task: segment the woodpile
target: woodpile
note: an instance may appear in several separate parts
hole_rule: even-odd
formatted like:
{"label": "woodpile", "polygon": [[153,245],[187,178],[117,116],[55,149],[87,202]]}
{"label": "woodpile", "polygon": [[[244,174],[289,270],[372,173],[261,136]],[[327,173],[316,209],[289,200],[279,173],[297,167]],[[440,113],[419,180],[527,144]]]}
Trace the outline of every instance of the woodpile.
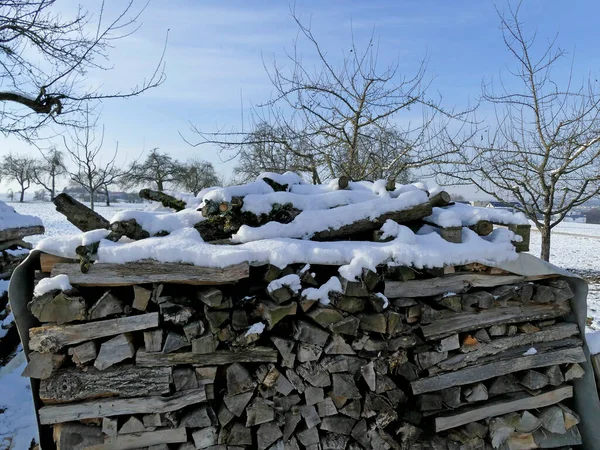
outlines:
{"label": "woodpile", "polygon": [[[512,253],[527,249],[529,227],[479,212],[473,218],[452,204],[447,193],[415,193],[413,205],[369,215],[337,226],[326,226],[331,215],[342,215],[359,195],[345,197],[346,207],[333,204],[318,213],[324,221],[300,220],[313,205],[294,196],[295,204],[271,195],[264,209],[245,210],[257,194],[237,195],[205,197],[198,209],[205,219],[187,226],[190,245],[206,256],[206,265],[133,258],[133,262],[102,261],[102,243],[93,242],[77,248],[78,260],[41,254],[41,270],[54,277],[67,275],[71,289],[51,290],[31,299],[27,307],[40,324],[28,329],[29,363],[23,375],[36,379],[33,396],[42,403],[37,412],[43,430],[51,428],[56,449],[199,449],[222,450],[257,449],[290,450],[435,450],[569,448],[582,444],[573,383],[584,375],[583,335],[571,320],[573,291],[567,280],[556,275],[522,276],[457,256],[455,264],[426,262],[436,250],[426,246],[431,232],[438,247],[476,252],[479,245]],[[290,264],[275,264],[261,253],[249,253],[245,262],[208,264],[210,258],[231,261],[231,253],[256,251],[240,244],[240,235],[250,243],[253,235],[245,232],[273,228],[274,223],[290,241],[313,246]],[[163,230],[140,215],[102,224],[111,249],[122,247],[140,253],[139,242],[154,236],[148,253],[178,229]],[[361,265],[354,280],[344,277],[357,262],[314,262],[332,248],[331,244],[369,251],[360,257],[380,257],[369,269]],[[142,195],[189,216],[189,209],[177,198],[144,190]],[[279,179],[259,179],[258,193],[288,194],[289,187]],[[411,265],[397,263],[410,246],[420,260]],[[328,187],[335,190],[364,188],[342,178]],[[375,188],[402,196],[402,186],[370,183]],[[86,210],[64,198],[60,200],[80,217]],[[72,219],[86,232],[94,217]],[[473,259],[494,261],[493,253]],[[381,248],[400,256],[383,257]],[[262,238],[261,247],[269,247],[271,238]],[[498,225],[512,230],[497,234]],[[310,232],[296,226],[305,222]]]}
{"label": "woodpile", "polygon": [[[54,426],[53,435],[58,449],[198,448],[203,449],[368,449],[555,448],[581,444],[577,415],[569,401],[573,395],[572,380],[584,375],[580,363],[585,360],[578,326],[564,321],[572,294],[569,285],[561,278],[533,279],[456,265],[453,273],[434,278],[406,268],[382,268],[377,272],[366,271],[360,281],[331,280],[336,267],[292,265],[282,270],[272,266],[227,268],[216,277],[211,269],[182,265],[192,283],[183,285],[171,268],[159,263],[148,263],[136,274],[130,268],[107,264],[93,283],[83,283],[66,292],[52,291],[33,299],[28,307],[43,325],[29,329],[30,362],[24,375],[40,379],[39,398],[45,405],[39,410],[40,424]],[[325,282],[340,288],[328,294],[329,305],[310,297],[310,289],[318,290]],[[56,264],[53,274],[78,272],[78,264]]]}

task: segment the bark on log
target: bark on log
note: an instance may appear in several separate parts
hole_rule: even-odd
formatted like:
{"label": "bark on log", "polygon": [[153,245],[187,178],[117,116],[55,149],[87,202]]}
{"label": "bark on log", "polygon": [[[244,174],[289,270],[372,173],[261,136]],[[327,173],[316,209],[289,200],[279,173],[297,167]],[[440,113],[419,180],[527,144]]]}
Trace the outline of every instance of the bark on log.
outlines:
{"label": "bark on log", "polygon": [[91,265],[87,273],[82,273],[78,264],[56,264],[51,272],[52,276],[67,274],[72,285],[93,286],[123,286],[154,283],[171,283],[197,285],[216,285],[233,283],[249,276],[249,266],[247,262],[223,268],[201,267],[188,264],[166,263],[151,261],[140,261],[135,263],[117,264],[104,263]]}
{"label": "bark on log", "polygon": [[253,363],[266,362],[277,363],[278,352],[274,349],[263,347],[257,347],[237,352],[229,351],[219,351],[212,353],[198,354],[200,353],[149,353],[138,349],[136,356],[136,365],[143,367],[165,367],[188,364],[198,367],[209,366],[226,365],[234,363]]}
{"label": "bark on log", "polygon": [[65,193],[58,194],[53,201],[56,207],[56,210],[64,215],[70,223],[71,223],[83,232],[91,231],[97,229],[108,229],[110,224],[108,220]]}
{"label": "bark on log", "polygon": [[120,415],[143,414],[164,413],[178,410],[190,405],[207,401],[204,386],[200,388],[181,392],[168,397],[155,396],[138,398],[120,399],[108,399],[70,404],[40,407],[39,413],[40,423],[46,425],[78,420],[108,417]]}
{"label": "bark on log", "polygon": [[173,208],[176,211],[180,211],[186,208],[186,203],[183,201],[162,192],[149,189],[143,189],[138,192],[140,197],[147,200],[159,202],[165,207]]}
{"label": "bark on log", "polygon": [[445,313],[437,317],[433,323],[422,326],[423,336],[428,340],[440,339],[455,333],[473,330],[495,325],[524,322],[532,320],[539,320],[550,319],[563,316],[569,313],[570,309],[568,303],[563,303],[545,304],[515,305],[504,307],[488,309],[477,312],[465,312],[457,313],[453,312]]}
{"label": "bark on log", "polygon": [[493,378],[515,372],[520,371],[559,364],[585,362],[585,356],[581,347],[577,347],[545,353],[539,353],[532,355],[470,367],[458,371],[432,376],[434,377],[424,378],[411,382],[412,391],[415,395],[445,389],[454,386],[464,385]]}
{"label": "bark on log", "polygon": [[127,365],[105,370],[101,372],[93,368],[83,371],[77,368],[70,368],[62,369],[50,377],[40,382],[39,394],[41,401],[47,404],[64,403],[106,397],[139,397],[152,393],[156,395],[169,394],[172,372],[171,368],[141,368],[134,366]]}
{"label": "bark on log", "polygon": [[428,198],[430,203],[432,207],[441,207],[446,206],[451,203],[451,198],[450,194],[445,191],[441,191]]}
{"label": "bark on log", "polygon": [[493,224],[490,222],[485,220],[481,220],[479,221],[473,225],[469,226],[468,228],[475,232],[480,236],[486,236],[490,234],[493,230]]}
{"label": "bark on log", "polygon": [[24,237],[33,235],[44,234],[45,230],[43,226],[39,225],[37,226],[11,228],[0,230],[0,242],[16,240],[20,240]]}
{"label": "bark on log", "polygon": [[51,325],[34,328],[29,329],[29,336],[30,340],[29,345],[30,350],[44,352],[56,352],[65,346],[77,344],[94,339],[116,335],[129,332],[144,330],[150,328],[156,328],[159,324],[159,314],[156,312],[147,314],[87,323],[75,325],[57,326]]}
{"label": "bark on log", "polygon": [[525,393],[520,393],[514,394],[503,400],[492,402],[480,407],[472,407],[461,409],[449,416],[439,417],[435,418],[435,430],[438,432],[453,428],[469,423],[505,414],[516,411],[539,408],[552,405],[573,396],[573,388],[570,386],[566,386],[535,396],[531,396]]}

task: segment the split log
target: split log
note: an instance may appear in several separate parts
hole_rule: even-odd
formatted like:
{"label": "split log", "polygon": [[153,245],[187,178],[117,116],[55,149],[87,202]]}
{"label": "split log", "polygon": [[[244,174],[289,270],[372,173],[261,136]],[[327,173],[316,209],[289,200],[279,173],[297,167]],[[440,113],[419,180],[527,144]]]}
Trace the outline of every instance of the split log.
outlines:
{"label": "split log", "polygon": [[68,354],[72,356],[73,362],[78,366],[82,365],[95,359],[97,355],[97,347],[95,341],[90,341],[85,343],[68,349]]}
{"label": "split log", "polygon": [[87,426],[80,423],[63,423],[57,424],[53,427],[53,439],[57,450],[82,450],[86,449],[90,446],[103,443],[104,439],[102,431],[99,427]]}
{"label": "split log", "polygon": [[185,202],[163,192],[149,189],[143,189],[139,191],[139,196],[143,199],[159,202],[165,207],[171,208],[176,211],[180,211],[186,208],[186,204]]}
{"label": "split log", "polygon": [[100,349],[94,363],[94,367],[99,370],[103,370],[117,363],[130,358],[133,358],[135,354],[135,348],[133,344],[133,339],[131,333],[125,333],[117,336],[101,344]]}
{"label": "split log", "polygon": [[400,282],[396,281],[390,281],[386,282],[384,294],[388,299],[403,298],[426,297],[442,294],[449,292],[462,293],[466,292],[469,288],[487,288],[510,284],[533,281],[555,277],[555,275],[549,275],[531,276],[527,277],[516,275],[492,275],[473,273],[465,273],[436,278],[404,281]]}
{"label": "split log", "polygon": [[563,323],[543,329],[536,333],[518,335],[491,340],[486,344],[481,341],[477,349],[468,353],[453,356],[445,360],[438,363],[436,367],[430,369],[430,374],[434,374],[443,371],[455,370],[471,364],[484,357],[497,354],[509,349],[533,344],[542,342],[562,340],[579,334],[579,327],[575,324]]}
{"label": "split log", "polygon": [[52,376],[63,364],[65,360],[65,355],[46,353],[31,352],[28,356],[29,360],[27,365],[21,375],[30,378],[43,380]]}
{"label": "split log", "polygon": [[100,229],[108,229],[110,224],[108,220],[65,193],[61,193],[54,198],[53,202],[55,205],[58,212],[63,214],[67,219],[67,220],[80,230],[84,232]]}
{"label": "split log", "polygon": [[153,396],[149,397],[122,399],[107,399],[71,404],[48,406],[41,407],[39,412],[40,424],[49,425],[64,422],[87,419],[109,417],[120,415],[164,413],[178,410],[190,405],[206,401],[206,395],[204,385],[197,389],[184,391],[175,394],[169,397]]}
{"label": "split log", "polygon": [[[358,220],[350,224],[344,225],[339,228],[323,230],[315,232],[310,239],[317,241],[325,241],[341,239],[358,234],[372,231],[380,228],[388,220],[392,220],[398,223],[405,223],[421,219],[432,214],[432,205],[428,202],[398,211],[393,211],[383,214],[376,218],[372,219],[364,219]],[[335,212],[335,208],[329,211]]]}
{"label": "split log", "polygon": [[585,361],[585,356],[581,347],[577,347],[545,353],[539,353],[532,355],[465,368],[457,371],[438,375],[432,377],[419,379],[411,382],[412,390],[414,394],[418,394],[440,390],[454,386],[459,386],[489,379],[515,372],[520,371],[559,364],[570,363],[576,363]]}
{"label": "split log", "polygon": [[120,435],[113,438],[108,438],[104,443],[86,447],[86,450],[122,450],[135,449],[162,444],[181,443],[187,442],[187,432],[185,427],[170,429],[165,429]]}
{"label": "split log", "polygon": [[168,368],[140,368],[128,365],[101,371],[91,368],[85,371],[74,368],[68,368],[60,370],[52,376],[40,382],[39,397],[45,403],[64,403],[106,397],[138,397],[146,395],[150,392],[156,395],[169,393],[172,370]]}
{"label": "split log", "polygon": [[103,263],[90,265],[88,273],[82,273],[78,264],[56,264],[52,271],[52,276],[63,274],[69,275],[70,284],[85,286],[125,286],[152,283],[171,283],[197,285],[210,285],[231,284],[249,276],[249,263],[243,263],[223,268],[200,267],[189,264],[169,263],[164,263],[153,261],[139,261],[134,263],[118,264]]}
{"label": "split log", "polygon": [[568,303],[541,304],[519,305],[483,310],[479,312],[445,313],[441,315],[431,324],[422,326],[423,336],[428,340],[440,339],[455,333],[468,331],[478,329],[489,326],[522,322],[532,320],[540,320],[561,317],[569,313],[570,309]]}
{"label": "split log", "polygon": [[112,295],[110,291],[108,291],[102,295],[94,305],[90,308],[89,313],[89,319],[92,320],[103,319],[109,316],[113,315],[122,314],[124,311],[123,302]]}
{"label": "split log", "polygon": [[23,227],[13,228],[9,228],[0,230],[0,242],[8,241],[13,240],[19,240],[24,237],[33,235],[44,234],[45,229],[41,224],[36,226]]}
{"label": "split log", "polygon": [[136,365],[143,367],[164,367],[187,364],[198,367],[209,366],[227,365],[238,362],[239,363],[277,363],[278,352],[274,349],[263,347],[257,347],[236,352],[230,351],[219,351],[212,353],[205,354],[189,353],[171,353],[167,354],[159,353],[148,353],[139,349],[136,355]]}
{"label": "split log", "polygon": [[147,306],[150,300],[153,291],[144,288],[140,286],[135,285],[133,286],[134,294],[134,300],[131,308],[141,311],[146,311]]}
{"label": "split log", "polygon": [[65,346],[77,344],[95,339],[112,336],[124,333],[143,330],[150,328],[156,328],[159,324],[159,314],[155,312],[147,314],[87,323],[83,324],[58,326],[51,325],[34,328],[29,328],[29,347],[31,351],[48,352],[56,352]]}
{"label": "split log", "polygon": [[490,402],[481,407],[469,407],[457,410],[453,414],[435,418],[435,431],[439,432],[484,419],[501,415],[516,411],[534,409],[552,405],[573,396],[573,388],[570,386],[566,386],[535,396],[524,393],[513,394],[502,400]]}
{"label": "split log", "polygon": [[146,352],[160,352],[162,348],[163,334],[163,329],[155,329],[157,330],[144,331],[143,333],[145,349]]}
{"label": "split log", "polygon": [[76,296],[71,296],[67,295],[63,292],[56,294],[56,291],[45,294],[35,298],[29,302],[28,308],[35,317],[41,322],[53,322],[59,325],[71,322],[86,320],[87,316],[87,309],[85,301],[82,297]]}

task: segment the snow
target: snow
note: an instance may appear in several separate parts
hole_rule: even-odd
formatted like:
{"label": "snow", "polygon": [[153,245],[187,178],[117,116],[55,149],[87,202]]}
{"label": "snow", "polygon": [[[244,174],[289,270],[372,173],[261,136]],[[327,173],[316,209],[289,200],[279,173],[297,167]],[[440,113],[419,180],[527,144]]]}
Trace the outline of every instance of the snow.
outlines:
{"label": "snow", "polygon": [[12,312],[6,316],[0,323],[0,339],[7,335],[9,329],[14,325],[14,316]]}
{"label": "snow", "polygon": [[290,274],[278,279],[271,281],[267,287],[267,292],[273,292],[282,287],[286,286],[295,293],[299,292],[301,288],[301,282],[299,276],[295,274]]}
{"label": "snow", "polygon": [[17,450],[28,449],[33,438],[39,442],[37,430],[36,416],[33,404],[29,379],[20,376],[26,365],[25,357],[22,351],[6,365],[0,369],[0,386],[2,386],[0,398],[0,410],[4,410],[0,415],[0,448],[11,448]]}
{"label": "snow", "polygon": [[537,351],[534,347],[532,347],[527,350],[527,351],[523,353],[523,356],[527,356],[534,355],[538,352]]}
{"label": "snow", "polygon": [[258,176],[256,182],[264,178],[268,178],[282,185],[286,185],[290,186],[294,185],[305,184],[301,177],[297,174],[290,171],[288,171],[283,174],[276,173],[272,172],[263,172]]}
{"label": "snow", "polygon": [[458,227],[462,226],[462,221],[460,216],[456,212],[443,208],[438,207],[434,207],[431,215],[426,217],[424,220],[433,224],[437,225],[441,227]]}
{"label": "snow", "polygon": [[256,228],[243,225],[236,234],[232,236],[232,241],[242,243],[264,239],[281,238],[309,238],[318,231],[330,229],[338,229],[346,225],[362,219],[373,219],[389,212],[404,210],[417,205],[427,202],[428,198],[424,192],[419,191],[405,193],[395,199],[379,198],[366,202],[325,210],[309,210],[301,212],[292,222],[285,224],[274,222],[269,222],[262,226]]}
{"label": "snow", "polygon": [[221,188],[217,188],[206,193],[202,198],[203,202],[208,200],[219,203],[224,201],[228,202],[231,201],[232,197],[239,196],[243,197],[252,194],[267,194],[275,192],[268,184],[261,180],[241,185]]}
{"label": "snow", "polygon": [[24,215],[16,212],[14,208],[5,203],[0,200],[0,230],[15,228],[37,226],[43,225],[42,220],[38,217],[30,215]]}
{"label": "snow", "polygon": [[152,235],[156,234],[162,231],[171,232],[182,228],[191,227],[204,219],[201,213],[193,209],[186,209],[175,213],[169,212],[137,211],[123,211],[116,214],[110,219],[111,223],[133,219],[145,230]]}
{"label": "snow", "polygon": [[48,237],[43,239],[37,244],[36,249],[58,256],[69,258],[77,258],[76,249],[78,246],[85,245],[100,241],[110,234],[110,230],[99,229],[79,234],[66,236],[62,235],[54,237]]}
{"label": "snow", "polygon": [[253,334],[262,334],[265,328],[265,324],[261,322],[258,322],[249,327],[249,328],[245,334],[245,338],[246,337]]}
{"label": "snow", "polygon": [[600,354],[600,331],[597,331],[593,332],[587,332],[586,335],[586,340],[591,354],[593,355]]}
{"label": "snow", "polygon": [[4,250],[4,252],[12,256],[18,257],[19,256],[25,255],[29,253],[29,249],[25,248],[19,248],[15,250],[8,249]]}
{"label": "snow", "polygon": [[62,274],[54,277],[41,279],[36,286],[34,290],[34,296],[38,297],[48,292],[55,290],[67,291],[72,289],[68,276],[64,274]]}
{"label": "snow", "polygon": [[384,301],[383,308],[386,309],[389,305],[389,301],[386,296],[382,293],[375,293],[376,296],[380,298]]}
{"label": "snow", "polygon": [[529,222],[523,213],[513,213],[508,210],[504,209],[478,207],[474,207],[464,204],[456,203],[445,208],[445,210],[453,212],[458,216],[463,226],[475,225],[479,221],[484,220],[507,225],[516,225],[529,224]]}
{"label": "snow", "polygon": [[9,281],[10,280],[0,280],[0,296],[1,296],[6,292],[8,291]]}
{"label": "snow", "polygon": [[331,277],[329,280],[318,288],[308,288],[302,291],[302,296],[308,300],[318,300],[321,304],[326,305],[330,304],[329,294],[332,292],[336,292],[340,293],[344,291],[343,290],[340,282],[337,277]]}

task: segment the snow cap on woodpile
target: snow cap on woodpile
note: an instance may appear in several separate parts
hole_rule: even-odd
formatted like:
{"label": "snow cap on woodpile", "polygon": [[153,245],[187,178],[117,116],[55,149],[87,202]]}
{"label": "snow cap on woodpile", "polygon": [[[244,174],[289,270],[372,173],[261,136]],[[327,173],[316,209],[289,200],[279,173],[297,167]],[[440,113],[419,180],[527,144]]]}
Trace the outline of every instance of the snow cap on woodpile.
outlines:
{"label": "snow cap on woodpile", "polygon": [[[177,211],[151,206],[144,211],[121,211],[111,219],[111,224],[132,221],[151,237],[133,241],[125,237],[112,242],[106,229],[81,235],[46,238],[38,244],[37,249],[59,256],[75,258],[77,246],[98,242],[97,263],[125,263],[148,259],[164,262],[186,263],[207,267],[224,267],[244,262],[256,265],[271,264],[281,268],[294,263],[337,265],[343,277],[353,281],[366,268],[374,271],[381,264],[431,268],[477,262],[492,266],[518,257],[514,245],[521,238],[507,228],[497,228],[485,236],[469,228],[484,221],[509,226],[528,224],[525,216],[507,211],[473,207],[465,204],[434,203],[433,197],[442,191],[437,187],[430,190],[422,183],[404,185],[383,180],[355,182],[339,179],[320,185],[307,184],[295,173],[288,172],[284,174],[263,173],[253,182],[237,186],[206,188],[195,197],[178,195],[178,199],[187,199],[185,209]],[[258,218],[255,223],[240,223],[230,232],[228,242],[236,245],[216,245],[203,239],[200,228],[215,217],[221,219],[231,212],[234,202],[240,217]],[[458,235],[454,243],[444,239],[440,232],[444,227],[454,227]],[[293,211],[284,220],[271,219],[271,213],[284,205],[285,212]],[[356,224],[364,225],[359,232],[340,238],[340,231],[353,229]],[[379,233],[379,238],[367,241],[374,231]],[[213,208],[211,217],[205,212],[209,206]],[[389,217],[401,217],[406,210],[405,221]]]}
{"label": "snow cap on woodpile", "polygon": [[41,226],[43,225],[41,219],[35,216],[19,214],[12,207],[1,201],[0,202],[0,230],[4,230],[8,229]]}

